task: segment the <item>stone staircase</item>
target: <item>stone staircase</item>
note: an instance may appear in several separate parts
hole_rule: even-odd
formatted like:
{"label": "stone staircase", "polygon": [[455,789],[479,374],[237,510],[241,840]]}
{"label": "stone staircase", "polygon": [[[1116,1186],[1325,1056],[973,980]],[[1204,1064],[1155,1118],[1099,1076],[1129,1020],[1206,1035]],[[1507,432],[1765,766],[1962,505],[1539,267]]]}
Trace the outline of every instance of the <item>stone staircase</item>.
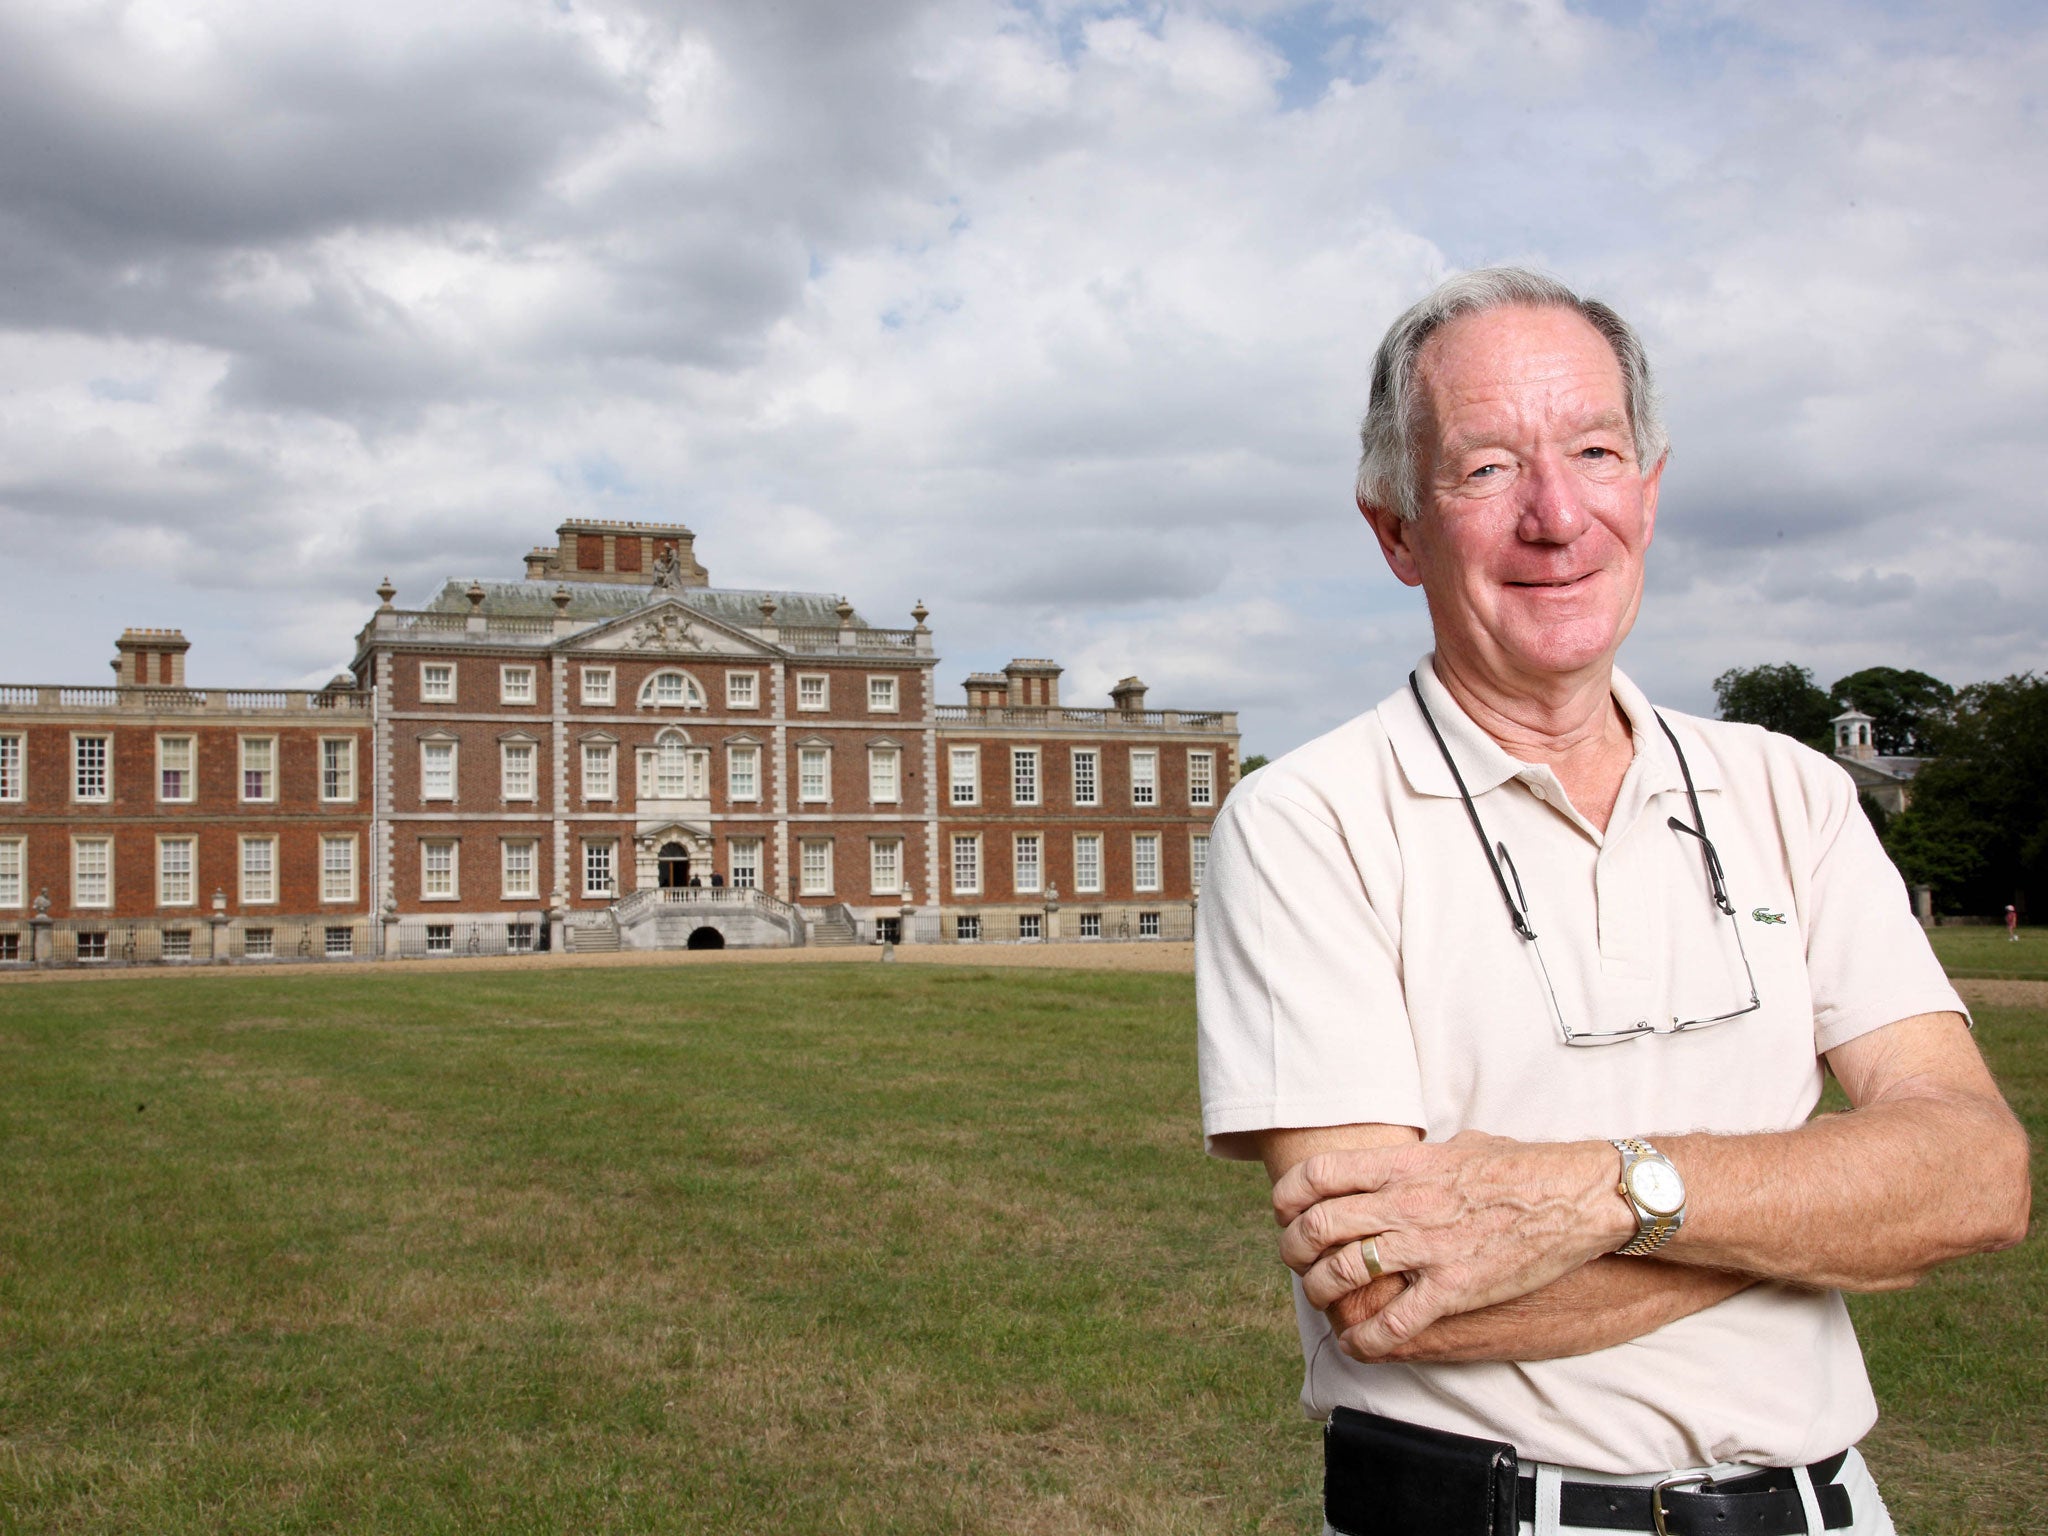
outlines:
{"label": "stone staircase", "polygon": [[813,945],[825,947],[843,947],[857,945],[858,937],[854,926],[842,907],[830,909],[811,920],[809,942]]}
{"label": "stone staircase", "polygon": [[614,925],[607,923],[602,925],[572,926],[566,930],[567,948],[571,953],[614,953],[620,950],[619,933]]}

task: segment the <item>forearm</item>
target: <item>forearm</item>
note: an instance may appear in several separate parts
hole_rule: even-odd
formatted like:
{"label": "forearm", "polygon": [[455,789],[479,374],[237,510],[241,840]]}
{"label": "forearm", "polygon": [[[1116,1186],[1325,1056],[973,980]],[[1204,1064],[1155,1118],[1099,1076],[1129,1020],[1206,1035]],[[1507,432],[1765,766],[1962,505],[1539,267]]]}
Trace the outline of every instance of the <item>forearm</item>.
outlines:
{"label": "forearm", "polygon": [[[1443,1316],[1414,1337],[1372,1359],[1419,1362],[1530,1361],[1581,1355],[1624,1343],[1719,1303],[1755,1283],[1749,1276],[1657,1260],[1602,1257],[1529,1294],[1474,1311]],[[1327,1310],[1341,1348],[1355,1355],[1350,1331],[1372,1318],[1407,1285],[1403,1277],[1390,1275],[1340,1299]]]}
{"label": "forearm", "polygon": [[1932,1093],[1905,1096],[1813,1121],[1794,1131],[1772,1135],[1659,1137],[1657,1144],[1683,1172],[1689,1193],[1686,1225],[1663,1252],[1673,1262],[1732,1270],[1818,1288],[1877,1290],[1908,1287],[1941,1262],[2018,1243],[2027,1229],[2029,1195],[2026,1137],[2016,1121],[1997,1097]]}

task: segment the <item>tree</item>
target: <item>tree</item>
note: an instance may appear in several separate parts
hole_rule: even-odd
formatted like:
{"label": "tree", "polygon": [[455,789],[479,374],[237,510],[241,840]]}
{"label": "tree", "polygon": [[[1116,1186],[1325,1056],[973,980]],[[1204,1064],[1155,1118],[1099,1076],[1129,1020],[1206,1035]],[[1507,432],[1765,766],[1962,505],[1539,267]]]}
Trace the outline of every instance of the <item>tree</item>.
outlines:
{"label": "tree", "polygon": [[1269,760],[1265,755],[1253,755],[1242,760],[1240,766],[1240,778],[1249,774],[1266,765]]}
{"label": "tree", "polygon": [[2048,679],[2025,674],[1963,688],[1955,697],[1951,716],[1926,727],[1931,758],[1913,779],[1911,806],[1884,829],[1886,847],[1909,881],[1933,885],[1943,911],[1997,913],[2010,901],[2029,906],[2036,897],[2048,900]]}
{"label": "tree", "polygon": [[1934,734],[1949,715],[1955,700],[1955,689],[1924,672],[1879,666],[1862,669],[1835,682],[1828,692],[1835,714],[1854,708],[1873,717],[1872,733],[1876,750],[1880,755],[1928,755]]}
{"label": "tree", "polygon": [[1835,713],[1828,695],[1815,684],[1810,670],[1790,662],[1731,669],[1718,676],[1713,684],[1721,719],[1755,724],[1793,737],[1826,752],[1832,750],[1830,719]]}

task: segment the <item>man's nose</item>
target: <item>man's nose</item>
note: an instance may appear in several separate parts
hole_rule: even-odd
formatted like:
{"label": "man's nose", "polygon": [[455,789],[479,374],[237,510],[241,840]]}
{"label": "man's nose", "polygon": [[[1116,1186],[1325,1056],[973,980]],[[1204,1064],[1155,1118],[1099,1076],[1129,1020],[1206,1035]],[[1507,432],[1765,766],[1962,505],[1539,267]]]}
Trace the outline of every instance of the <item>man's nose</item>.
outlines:
{"label": "man's nose", "polygon": [[1564,463],[1554,455],[1542,455],[1526,465],[1520,487],[1523,499],[1517,532],[1524,542],[1562,544],[1571,543],[1585,530],[1585,515],[1580,500],[1580,488]]}

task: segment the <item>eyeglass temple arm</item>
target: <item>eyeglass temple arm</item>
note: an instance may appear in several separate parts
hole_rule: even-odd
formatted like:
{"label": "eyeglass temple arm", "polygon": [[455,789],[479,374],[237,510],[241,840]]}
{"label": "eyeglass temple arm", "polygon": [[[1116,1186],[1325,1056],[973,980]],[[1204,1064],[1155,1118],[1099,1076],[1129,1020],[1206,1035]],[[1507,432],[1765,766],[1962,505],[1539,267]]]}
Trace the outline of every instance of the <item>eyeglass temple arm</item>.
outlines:
{"label": "eyeglass temple arm", "polygon": [[1695,824],[1688,826],[1674,817],[1667,819],[1672,828],[1696,837],[1702,845],[1703,860],[1717,907],[1726,915],[1734,915],[1734,909],[1728,897],[1718,855],[1704,831],[1704,819],[1688,762],[1676,736],[1660,712],[1653,711],[1661,728],[1671,744],[1679,762]]}
{"label": "eyeglass temple arm", "polygon": [[1524,912],[1512,896],[1493,846],[1484,830],[1462,776],[1432,715],[1422,697],[1415,672],[1411,671],[1408,681],[1413,696],[1453,778],[1472,827],[1480,842],[1515,931],[1524,941],[1535,941],[1536,935]]}

